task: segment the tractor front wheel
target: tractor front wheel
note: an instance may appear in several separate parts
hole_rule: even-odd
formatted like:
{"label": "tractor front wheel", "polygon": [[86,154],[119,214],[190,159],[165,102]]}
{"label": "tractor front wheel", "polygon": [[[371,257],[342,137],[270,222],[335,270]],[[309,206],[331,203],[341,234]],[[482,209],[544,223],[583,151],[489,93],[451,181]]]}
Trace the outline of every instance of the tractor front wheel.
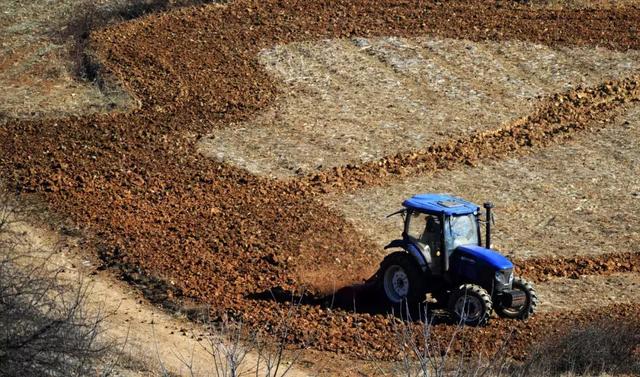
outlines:
{"label": "tractor front wheel", "polygon": [[524,304],[520,306],[512,308],[507,308],[499,306],[496,307],[496,311],[499,316],[507,318],[524,320],[530,317],[535,311],[538,301],[537,295],[532,283],[522,278],[514,278],[513,285],[513,290],[523,291],[526,296],[526,300]]}
{"label": "tractor front wheel", "polygon": [[465,325],[474,326],[482,325],[486,324],[490,317],[492,312],[492,302],[491,297],[485,289],[477,285],[471,284],[464,284],[452,292],[449,301],[449,310],[454,316],[458,322]]}
{"label": "tractor front wheel", "polygon": [[425,296],[424,277],[422,272],[413,257],[407,253],[403,252],[395,252],[385,257],[381,264],[379,276],[382,290],[385,295],[387,300],[394,308],[403,310],[405,305],[411,308],[423,300]]}

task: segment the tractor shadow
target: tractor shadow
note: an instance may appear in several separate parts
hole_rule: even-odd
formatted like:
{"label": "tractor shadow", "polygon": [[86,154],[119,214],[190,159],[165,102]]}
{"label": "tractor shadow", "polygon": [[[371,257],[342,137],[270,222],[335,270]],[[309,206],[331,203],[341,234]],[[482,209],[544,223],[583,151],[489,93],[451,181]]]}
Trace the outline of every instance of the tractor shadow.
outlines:
{"label": "tractor shadow", "polygon": [[342,287],[331,294],[323,295],[314,294],[308,291],[296,292],[286,290],[281,287],[276,287],[260,292],[249,294],[246,299],[272,301],[284,304],[290,304],[300,306],[315,306],[335,310],[342,310],[356,314],[383,315],[392,315],[407,322],[429,322],[433,324],[457,324],[454,320],[442,306],[436,303],[423,303],[410,308],[406,304],[393,306],[386,302],[384,294],[371,277],[367,282]]}

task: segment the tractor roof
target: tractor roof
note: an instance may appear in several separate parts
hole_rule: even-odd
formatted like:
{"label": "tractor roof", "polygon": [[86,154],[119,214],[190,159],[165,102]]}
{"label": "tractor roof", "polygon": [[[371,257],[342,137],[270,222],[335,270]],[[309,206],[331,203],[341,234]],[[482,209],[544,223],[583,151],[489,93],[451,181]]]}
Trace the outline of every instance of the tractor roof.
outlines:
{"label": "tractor roof", "polygon": [[431,214],[460,215],[471,214],[480,210],[479,206],[475,204],[454,196],[446,194],[417,194],[402,203],[404,207]]}

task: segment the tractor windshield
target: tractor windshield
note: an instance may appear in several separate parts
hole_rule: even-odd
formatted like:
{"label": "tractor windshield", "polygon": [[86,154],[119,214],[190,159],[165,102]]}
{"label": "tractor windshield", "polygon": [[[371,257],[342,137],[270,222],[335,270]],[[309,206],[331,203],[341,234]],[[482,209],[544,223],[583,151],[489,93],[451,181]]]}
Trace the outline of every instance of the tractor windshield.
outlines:
{"label": "tractor windshield", "polygon": [[445,236],[446,250],[450,253],[457,247],[461,245],[479,245],[479,237],[475,214],[468,214],[470,215],[454,216],[449,216],[445,222]]}

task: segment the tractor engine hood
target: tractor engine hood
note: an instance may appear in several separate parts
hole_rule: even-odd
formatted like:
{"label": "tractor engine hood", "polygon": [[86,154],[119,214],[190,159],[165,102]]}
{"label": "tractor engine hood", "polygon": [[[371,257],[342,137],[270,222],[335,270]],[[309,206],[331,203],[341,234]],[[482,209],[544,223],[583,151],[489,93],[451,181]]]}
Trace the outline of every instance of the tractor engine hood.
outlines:
{"label": "tractor engine hood", "polygon": [[454,251],[461,254],[461,256],[466,256],[475,260],[481,261],[493,267],[497,270],[501,270],[513,268],[513,265],[511,261],[497,252],[477,245],[460,245]]}

